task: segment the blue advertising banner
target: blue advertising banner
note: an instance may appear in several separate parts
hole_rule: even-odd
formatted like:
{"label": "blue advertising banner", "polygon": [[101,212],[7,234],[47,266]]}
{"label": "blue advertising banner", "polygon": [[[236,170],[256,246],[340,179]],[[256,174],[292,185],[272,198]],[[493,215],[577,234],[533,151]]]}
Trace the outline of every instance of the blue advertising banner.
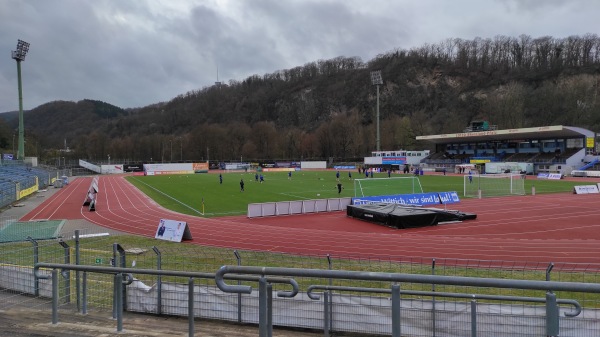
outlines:
{"label": "blue advertising banner", "polygon": [[443,204],[448,204],[459,203],[460,199],[457,192],[453,191],[449,192],[441,192],[439,193],[440,203]]}
{"label": "blue advertising banner", "polygon": [[359,205],[377,203],[392,203],[396,204],[417,206],[424,205],[445,204],[456,203],[460,202],[457,192],[443,192],[439,193],[406,194],[396,195],[380,196],[358,197],[352,198],[352,205]]}
{"label": "blue advertising banner", "polygon": [[563,176],[559,173],[538,173],[537,178],[538,179],[549,179],[560,180],[562,177]]}

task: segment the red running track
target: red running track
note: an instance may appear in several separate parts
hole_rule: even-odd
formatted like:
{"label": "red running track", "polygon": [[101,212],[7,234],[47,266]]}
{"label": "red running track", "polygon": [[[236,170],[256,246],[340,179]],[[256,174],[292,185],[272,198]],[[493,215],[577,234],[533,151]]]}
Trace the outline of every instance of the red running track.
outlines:
{"label": "red running track", "polygon": [[344,212],[339,212],[250,219],[244,216],[216,218],[204,218],[181,214],[164,209],[120,176],[101,176],[99,182],[100,191],[95,212],[91,212],[82,204],[92,178],[77,178],[20,220],[24,221],[40,219],[85,219],[99,226],[153,238],[160,218],[174,219],[187,222],[193,237],[192,244],[238,249],[316,255],[346,256],[393,259],[420,258],[437,258],[568,263],[600,263],[600,195],[576,195],[568,193],[465,200],[451,207],[460,211],[477,213],[477,219],[458,223],[403,230],[390,228],[347,217]]}

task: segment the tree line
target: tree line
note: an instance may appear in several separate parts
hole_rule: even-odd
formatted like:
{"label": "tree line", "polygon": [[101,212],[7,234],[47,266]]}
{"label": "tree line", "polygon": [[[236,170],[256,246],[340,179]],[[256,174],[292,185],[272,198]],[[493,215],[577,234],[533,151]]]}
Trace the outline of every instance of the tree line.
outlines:
{"label": "tree line", "polygon": [[[134,161],[273,160],[327,159],[354,160],[376,149],[376,88],[371,84],[370,71],[380,70],[384,81],[380,88],[380,118],[381,148],[388,150],[429,148],[429,144],[414,142],[417,135],[461,132],[471,121],[483,119],[502,128],[514,128],[561,124],[600,130],[600,106],[598,100],[600,73],[600,39],[594,34],[562,38],[522,36],[448,40],[408,50],[398,49],[381,54],[365,63],[358,57],[339,57],[311,62],[301,66],[198,89],[146,107],[124,110],[106,103],[89,100],[78,102],[51,102],[26,113],[27,136],[37,140],[35,152],[50,158],[68,142],[73,157],[99,161],[110,157]],[[0,125],[0,146],[10,147],[12,134],[4,132]],[[15,127],[15,117],[4,120],[10,129]]]}

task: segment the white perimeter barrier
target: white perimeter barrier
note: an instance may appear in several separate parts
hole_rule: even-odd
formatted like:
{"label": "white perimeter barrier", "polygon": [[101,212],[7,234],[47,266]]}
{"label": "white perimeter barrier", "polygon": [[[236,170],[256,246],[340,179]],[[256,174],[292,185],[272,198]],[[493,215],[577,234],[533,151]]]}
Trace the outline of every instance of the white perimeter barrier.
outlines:
{"label": "white perimeter barrier", "polygon": [[572,172],[571,170],[571,175],[575,177],[600,177],[600,171],[595,171],[577,170],[573,170]]}
{"label": "white perimeter barrier", "polygon": [[330,199],[314,199],[308,200],[286,201],[266,203],[254,203],[248,205],[247,218],[283,215],[287,215],[311,213],[341,211],[346,209],[346,207],[352,203],[352,198],[332,198]]}

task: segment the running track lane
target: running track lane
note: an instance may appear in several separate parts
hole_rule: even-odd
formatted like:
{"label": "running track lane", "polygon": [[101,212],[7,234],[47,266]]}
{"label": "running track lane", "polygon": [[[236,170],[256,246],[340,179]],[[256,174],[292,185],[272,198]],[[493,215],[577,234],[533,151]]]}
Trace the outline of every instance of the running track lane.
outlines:
{"label": "running track lane", "polygon": [[82,205],[92,178],[78,178],[20,220],[57,219],[84,219],[103,227],[153,238],[160,218],[173,219],[187,222],[193,237],[189,243],[235,249],[318,255],[347,256],[392,259],[421,258],[441,258],[536,262],[547,263],[551,262],[600,263],[600,195],[557,194],[464,200],[449,208],[477,214],[477,219],[458,223],[403,230],[390,228],[347,217],[344,212],[325,213],[251,219],[244,216],[215,218],[203,218],[181,214],[164,209],[120,176],[100,176],[96,212],[91,212]]}

